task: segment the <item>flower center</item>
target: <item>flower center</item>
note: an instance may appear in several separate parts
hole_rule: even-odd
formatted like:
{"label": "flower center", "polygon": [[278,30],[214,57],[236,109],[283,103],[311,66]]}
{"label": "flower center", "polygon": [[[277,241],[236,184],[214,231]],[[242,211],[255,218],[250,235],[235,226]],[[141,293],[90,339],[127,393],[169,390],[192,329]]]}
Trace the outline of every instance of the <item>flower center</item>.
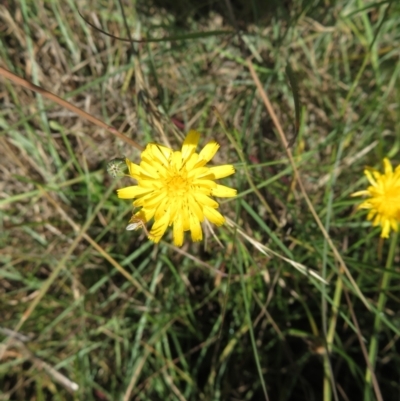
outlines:
{"label": "flower center", "polygon": [[169,196],[173,198],[180,197],[181,197],[188,193],[190,189],[190,183],[188,179],[186,174],[179,174],[179,173],[172,176],[166,180],[166,188]]}

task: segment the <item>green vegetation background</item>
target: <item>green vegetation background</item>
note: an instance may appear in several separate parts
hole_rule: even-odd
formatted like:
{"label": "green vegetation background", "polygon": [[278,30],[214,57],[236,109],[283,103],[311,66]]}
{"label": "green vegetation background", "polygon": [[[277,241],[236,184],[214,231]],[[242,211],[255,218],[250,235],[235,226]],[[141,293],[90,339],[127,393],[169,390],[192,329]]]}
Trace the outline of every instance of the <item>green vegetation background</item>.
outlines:
{"label": "green vegetation background", "polygon": [[[195,39],[140,43],[140,63],[148,89],[156,104],[182,132],[192,128],[203,132],[202,145],[214,137],[221,145],[215,164],[234,163],[238,173],[223,182],[238,189],[238,198],[221,203],[222,212],[236,222],[249,239],[227,227],[215,228],[202,244],[187,242],[181,250],[173,248],[169,233],[158,247],[147,240],[144,231],[124,231],[132,210],[129,202],[118,200],[114,188],[128,185],[130,179],[113,180],[106,172],[106,163],[117,156],[139,160],[139,152],[80,117],[2,77],[0,81],[0,211],[1,217],[0,244],[0,400],[325,400],[379,400],[367,374],[367,363],[360,344],[361,337],[369,354],[383,399],[399,400],[400,388],[399,335],[400,331],[397,236],[386,242],[379,240],[379,228],[372,228],[361,211],[356,213],[351,193],[368,185],[362,171],[367,164],[381,169],[381,158],[388,156],[398,165],[400,136],[399,87],[400,9],[397,1],[338,0],[312,1],[138,1],[122,1],[132,36],[160,38],[200,33]],[[117,37],[127,37],[119,1],[65,0],[4,0],[0,6],[0,66],[60,96],[125,133],[140,144],[162,140],[149,122],[149,111],[136,99],[135,72],[129,44],[109,37],[89,27],[79,15]],[[354,279],[354,284],[343,271],[305,202],[269,114],[265,110],[245,61],[250,57],[286,133],[305,187],[319,216]],[[298,262],[326,277],[327,285],[292,266]],[[203,34],[210,31],[237,29],[242,34]],[[293,262],[262,253],[263,245]],[[212,109],[216,107],[228,127],[226,133]],[[178,148],[181,142],[166,128],[169,140]],[[354,285],[355,282],[370,306],[368,311]],[[285,71],[289,63],[294,75],[291,84]],[[295,100],[300,104],[298,121],[296,117]],[[352,307],[359,326],[353,322]]]}

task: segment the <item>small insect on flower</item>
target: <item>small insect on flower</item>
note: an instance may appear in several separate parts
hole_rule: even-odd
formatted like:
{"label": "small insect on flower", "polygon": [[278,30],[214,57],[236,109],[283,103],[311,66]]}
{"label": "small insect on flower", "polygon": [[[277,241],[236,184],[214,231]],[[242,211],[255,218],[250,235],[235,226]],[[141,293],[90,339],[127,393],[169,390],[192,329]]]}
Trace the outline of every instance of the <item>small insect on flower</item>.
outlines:
{"label": "small insect on flower", "polygon": [[394,171],[390,162],[387,158],[383,158],[384,170],[383,174],[376,170],[371,168],[364,169],[364,173],[371,185],[366,189],[352,194],[351,196],[368,196],[368,198],[358,206],[358,209],[370,209],[366,220],[373,220],[372,225],[376,226],[380,225],[382,227],[381,238],[388,238],[391,230],[398,232],[398,225],[400,221],[400,165]]}
{"label": "small insect on flower", "polygon": [[121,158],[115,158],[107,163],[107,170],[108,174],[114,178],[126,176],[127,166],[125,162],[125,159]]}
{"label": "small insect on flower", "polygon": [[145,231],[147,235],[149,235],[148,231],[146,227],[146,222],[144,219],[144,215],[142,215],[140,211],[139,212],[133,215],[132,216],[129,222],[130,224],[127,225],[126,230],[128,231],[132,231],[137,230],[141,228]]}
{"label": "small insect on flower", "polygon": [[128,224],[128,226],[126,228],[127,231],[133,231],[144,226],[144,223],[141,221],[137,222]]}
{"label": "small insect on flower", "polygon": [[142,153],[140,165],[135,164],[126,159],[129,170],[129,175],[137,181],[137,185],[124,188],[118,190],[118,197],[124,199],[134,199],[133,207],[141,207],[140,211],[133,216],[127,229],[132,231],[154,218],[154,223],[148,235],[149,239],[156,243],[160,241],[169,226],[173,226],[173,237],[175,246],[182,246],[185,231],[191,231],[192,241],[202,241],[202,231],[201,224],[205,219],[219,226],[225,223],[225,219],[217,210],[219,203],[210,197],[236,197],[236,189],[215,183],[215,180],[231,176],[235,171],[233,165],[226,165],[211,167],[205,167],[218,151],[219,145],[214,141],[209,142],[198,154],[196,148],[201,135],[196,131],[192,130],[187,134],[180,151],[174,151],[160,144],[152,143],[148,144]]}

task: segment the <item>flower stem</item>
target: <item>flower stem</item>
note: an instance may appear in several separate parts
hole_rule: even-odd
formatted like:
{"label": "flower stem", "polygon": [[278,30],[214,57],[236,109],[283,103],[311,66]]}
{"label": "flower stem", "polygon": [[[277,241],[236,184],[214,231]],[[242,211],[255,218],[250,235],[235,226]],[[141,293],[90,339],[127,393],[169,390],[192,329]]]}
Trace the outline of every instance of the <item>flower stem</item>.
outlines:
{"label": "flower stem", "polygon": [[[386,304],[387,296],[386,292],[389,285],[392,273],[393,264],[395,253],[398,237],[398,233],[396,232],[391,237],[391,241],[385,269],[379,291],[379,296],[377,306],[377,311],[374,322],[374,331],[371,339],[368,356],[372,367],[374,370],[377,357],[379,332],[381,331],[381,317]],[[365,375],[364,401],[372,401],[373,398],[371,390],[371,372],[367,367]]]}
{"label": "flower stem", "polygon": [[343,287],[342,272],[340,272],[337,279],[333,301],[332,308],[332,313],[331,317],[328,331],[326,337],[326,352],[324,356],[324,370],[323,393],[323,401],[330,401],[332,397],[332,393],[335,394],[337,389],[333,388],[334,382],[332,375],[332,370],[329,358],[331,354],[334,338],[336,327]]}

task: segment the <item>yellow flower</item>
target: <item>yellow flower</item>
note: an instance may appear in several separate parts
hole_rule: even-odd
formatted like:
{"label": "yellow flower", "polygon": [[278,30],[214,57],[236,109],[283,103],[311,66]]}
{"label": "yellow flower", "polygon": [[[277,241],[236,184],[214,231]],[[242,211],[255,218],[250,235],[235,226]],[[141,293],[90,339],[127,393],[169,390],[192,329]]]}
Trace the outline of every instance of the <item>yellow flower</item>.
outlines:
{"label": "yellow flower", "polygon": [[391,230],[397,231],[400,220],[400,166],[397,166],[394,172],[390,161],[386,158],[383,159],[384,169],[384,175],[374,169],[366,169],[364,172],[368,179],[371,185],[365,190],[354,193],[352,196],[366,195],[370,197],[359,205],[357,209],[368,209],[370,210],[367,216],[368,221],[373,219],[373,226],[380,225],[382,228],[381,237],[388,238]]}
{"label": "yellow flower", "polygon": [[118,197],[124,199],[134,199],[133,206],[141,209],[133,215],[130,221],[129,230],[140,226],[139,221],[145,223],[154,218],[154,223],[148,237],[156,243],[160,241],[168,226],[173,225],[174,245],[179,246],[183,245],[184,232],[191,230],[191,237],[193,241],[202,241],[201,223],[205,218],[219,226],[225,222],[225,218],[216,210],[219,205],[211,196],[224,197],[236,197],[237,190],[216,183],[215,180],[232,175],[235,171],[233,165],[225,165],[213,167],[204,167],[217,152],[219,146],[214,140],[207,144],[199,154],[195,152],[200,136],[197,131],[191,130],[187,135],[180,151],[174,151],[164,146],[154,143],[148,144],[142,153],[140,165],[135,164],[126,159],[129,175],[137,181],[137,185],[131,186],[118,190]]}

